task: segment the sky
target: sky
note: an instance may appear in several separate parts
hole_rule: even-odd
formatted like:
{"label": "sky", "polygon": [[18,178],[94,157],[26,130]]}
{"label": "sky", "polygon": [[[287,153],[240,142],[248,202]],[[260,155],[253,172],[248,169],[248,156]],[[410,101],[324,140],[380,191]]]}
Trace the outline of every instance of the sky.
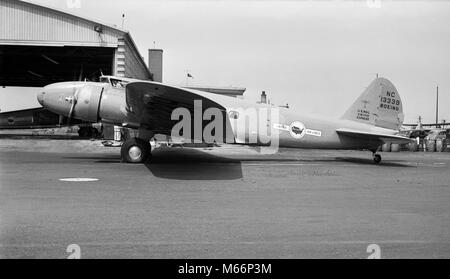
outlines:
{"label": "sky", "polygon": [[425,122],[435,122],[436,85],[440,88],[440,109],[439,120],[445,119],[450,122],[450,1],[394,1],[390,0],[352,1],[262,1],[238,0],[218,1],[98,0],[94,1],[80,0],[80,5],[70,8],[78,0],[33,0],[34,3],[48,5],[112,25],[122,26],[122,14],[125,14],[124,29],[129,30],[146,62],[149,48],[155,47],[164,49],[164,83],[185,85],[187,69],[194,78],[189,80],[189,86],[234,86],[247,88],[245,98],[257,100],[264,89],[273,103],[280,105],[288,103],[292,110],[339,118],[378,74],[392,81],[402,97],[406,123],[416,123],[420,114]]}

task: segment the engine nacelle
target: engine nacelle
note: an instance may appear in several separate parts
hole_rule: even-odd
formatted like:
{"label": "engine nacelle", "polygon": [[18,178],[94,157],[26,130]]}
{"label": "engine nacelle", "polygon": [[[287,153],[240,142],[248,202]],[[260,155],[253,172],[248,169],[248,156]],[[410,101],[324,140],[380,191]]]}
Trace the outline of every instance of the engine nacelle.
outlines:
{"label": "engine nacelle", "polygon": [[78,91],[76,94],[76,102],[73,113],[73,118],[95,123],[99,121],[99,113],[100,103],[103,91],[104,91],[104,87],[99,84],[88,84],[78,89]]}
{"label": "engine nacelle", "polygon": [[99,121],[99,112],[100,102],[104,88],[104,84],[89,82],[65,82],[61,83],[56,83],[44,87],[42,91],[38,93],[37,99],[41,105],[54,113],[72,118],[95,123]]}
{"label": "engine nacelle", "polygon": [[47,86],[38,94],[37,99],[42,106],[57,114],[69,117],[69,119],[76,119],[93,123],[102,122],[118,125],[122,125],[125,121],[127,114],[125,108],[126,101],[124,88],[115,88],[108,84],[91,82],[64,82],[52,84]]}

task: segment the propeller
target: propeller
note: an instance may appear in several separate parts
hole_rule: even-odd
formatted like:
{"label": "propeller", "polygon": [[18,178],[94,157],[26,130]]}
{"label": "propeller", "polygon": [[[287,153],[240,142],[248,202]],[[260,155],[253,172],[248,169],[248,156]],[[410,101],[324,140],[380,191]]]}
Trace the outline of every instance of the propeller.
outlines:
{"label": "propeller", "polygon": [[[75,107],[78,99],[78,92],[77,87],[74,87],[72,96],[66,97],[65,100],[72,104],[71,105],[68,116],[67,122],[67,126],[70,126],[70,123],[73,116]],[[83,77],[83,71],[84,67],[82,62],[80,65],[80,73],[79,71],[78,81],[82,81]]]}
{"label": "propeller", "polygon": [[70,122],[73,116],[75,106],[77,102],[78,98],[78,91],[76,87],[74,87],[72,96],[66,98],[65,100],[72,104],[71,105],[68,116],[67,122],[67,126],[71,125],[70,124]]}

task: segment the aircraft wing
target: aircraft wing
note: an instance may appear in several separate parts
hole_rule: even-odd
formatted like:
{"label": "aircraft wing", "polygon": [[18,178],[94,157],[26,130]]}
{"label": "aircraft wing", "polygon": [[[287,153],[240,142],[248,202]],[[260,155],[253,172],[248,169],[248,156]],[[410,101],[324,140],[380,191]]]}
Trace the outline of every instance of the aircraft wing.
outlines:
{"label": "aircraft wing", "polygon": [[378,141],[384,143],[394,143],[401,144],[408,143],[415,140],[403,136],[386,134],[376,133],[367,132],[349,129],[338,129],[335,131],[339,134],[355,138],[369,140],[374,141]]}
{"label": "aircraft wing", "polygon": [[179,120],[171,120],[171,116],[173,111],[178,108],[184,108],[188,109],[194,118],[195,100],[201,100],[201,114],[205,110],[212,107],[217,108],[226,113],[226,109],[222,106],[210,98],[202,96],[202,93],[195,90],[175,87],[153,82],[131,82],[125,86],[126,94],[126,104],[129,118],[133,119],[133,127],[146,127],[163,134],[169,134],[172,128]]}

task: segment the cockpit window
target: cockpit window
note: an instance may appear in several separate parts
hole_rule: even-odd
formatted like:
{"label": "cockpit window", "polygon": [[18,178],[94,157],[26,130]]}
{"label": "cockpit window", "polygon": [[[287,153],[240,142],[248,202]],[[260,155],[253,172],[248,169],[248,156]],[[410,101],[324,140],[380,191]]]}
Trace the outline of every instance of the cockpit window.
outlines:
{"label": "cockpit window", "polygon": [[116,79],[112,79],[111,77],[110,82],[113,87],[120,88],[125,88],[125,87],[128,82],[123,80]]}

